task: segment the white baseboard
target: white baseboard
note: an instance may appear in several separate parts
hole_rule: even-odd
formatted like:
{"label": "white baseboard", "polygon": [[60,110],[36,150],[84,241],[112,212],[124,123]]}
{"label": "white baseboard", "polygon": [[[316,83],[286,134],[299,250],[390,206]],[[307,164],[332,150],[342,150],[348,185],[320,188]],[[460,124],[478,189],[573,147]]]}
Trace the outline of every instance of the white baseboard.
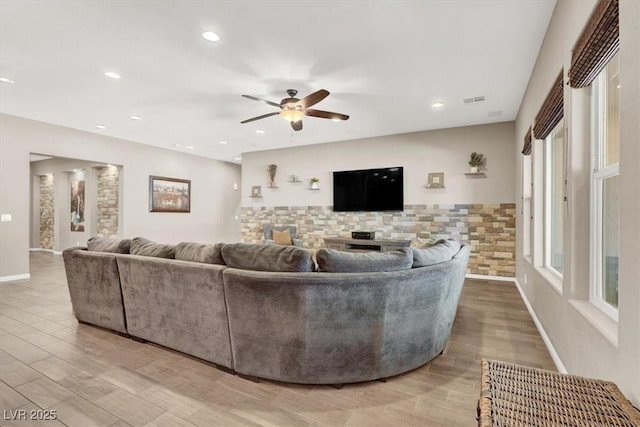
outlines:
{"label": "white baseboard", "polygon": [[568,373],[566,369],[554,347],[549,337],[543,327],[531,305],[526,296],[520,284],[517,279],[514,279],[517,288],[543,340],[553,360],[555,365],[559,372],[564,373]]}
{"label": "white baseboard", "polygon": [[32,252],[46,252],[51,253],[55,255],[62,255],[62,251],[56,251],[52,249],[34,248],[30,248],[29,251]]}
{"label": "white baseboard", "polygon": [[0,282],[4,282],[20,280],[25,280],[30,279],[30,274],[26,273],[28,274],[23,274],[7,276],[0,276]]}
{"label": "white baseboard", "polygon": [[466,274],[465,278],[473,279],[488,280],[497,281],[501,281],[514,282],[515,278],[511,277],[495,276],[486,275],[472,274]]}

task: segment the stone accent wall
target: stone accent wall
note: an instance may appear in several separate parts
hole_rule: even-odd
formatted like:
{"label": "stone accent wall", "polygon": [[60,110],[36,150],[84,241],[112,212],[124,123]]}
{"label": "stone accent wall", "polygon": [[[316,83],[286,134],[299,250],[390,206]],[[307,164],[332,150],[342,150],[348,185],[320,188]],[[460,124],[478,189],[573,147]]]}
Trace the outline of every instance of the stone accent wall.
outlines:
{"label": "stone accent wall", "polygon": [[54,175],[44,175],[39,177],[40,181],[39,192],[40,190],[40,248],[45,249],[53,249],[54,241],[55,209],[55,200]]}
{"label": "stone accent wall", "polygon": [[114,238],[118,236],[119,230],[119,168],[114,166],[97,167],[97,236]]}
{"label": "stone accent wall", "polygon": [[414,205],[406,205],[403,212],[361,212],[355,213],[333,212],[331,207],[315,206],[243,207],[241,211],[241,231],[242,241],[248,243],[260,243],[264,242],[263,231],[264,225],[268,224],[297,226],[297,232],[307,248],[320,248],[324,246],[323,237],[351,237],[351,231],[376,231],[376,238],[385,239],[412,239],[412,245],[417,245],[441,238],[453,238],[470,243],[472,250],[468,273],[485,275],[515,277],[515,204],[510,203],[499,204]]}

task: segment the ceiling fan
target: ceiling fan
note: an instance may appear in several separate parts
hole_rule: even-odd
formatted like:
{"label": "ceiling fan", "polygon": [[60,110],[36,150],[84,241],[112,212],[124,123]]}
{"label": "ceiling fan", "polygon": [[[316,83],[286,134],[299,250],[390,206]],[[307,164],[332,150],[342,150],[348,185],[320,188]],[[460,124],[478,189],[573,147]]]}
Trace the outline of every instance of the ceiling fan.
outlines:
{"label": "ceiling fan", "polygon": [[298,90],[288,89],[286,93],[290,96],[281,100],[279,104],[271,101],[249,95],[242,95],[243,97],[271,105],[280,108],[280,111],[270,113],[245,120],[240,123],[242,124],[265,118],[272,116],[279,115],[290,123],[294,131],[299,131],[303,129],[302,119],[305,115],[308,116],[329,119],[336,121],[349,119],[348,115],[338,113],[319,110],[308,108],[320,102],[330,94],[327,90],[321,89],[301,99],[295,98]]}

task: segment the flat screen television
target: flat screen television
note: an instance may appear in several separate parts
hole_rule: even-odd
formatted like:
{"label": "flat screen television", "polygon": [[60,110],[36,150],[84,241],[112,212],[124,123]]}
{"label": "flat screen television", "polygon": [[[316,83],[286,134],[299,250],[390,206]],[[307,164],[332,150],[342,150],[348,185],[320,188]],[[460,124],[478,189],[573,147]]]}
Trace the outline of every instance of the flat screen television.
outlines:
{"label": "flat screen television", "polygon": [[344,171],[333,171],[333,210],[337,212],[372,211],[403,211],[403,167],[392,167],[388,168]]}

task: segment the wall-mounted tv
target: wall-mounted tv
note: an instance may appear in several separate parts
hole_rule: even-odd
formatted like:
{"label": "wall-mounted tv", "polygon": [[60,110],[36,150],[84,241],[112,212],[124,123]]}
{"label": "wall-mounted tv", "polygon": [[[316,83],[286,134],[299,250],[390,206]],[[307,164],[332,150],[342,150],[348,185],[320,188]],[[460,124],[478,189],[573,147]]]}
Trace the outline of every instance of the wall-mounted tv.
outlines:
{"label": "wall-mounted tv", "polygon": [[372,211],[403,211],[403,167],[392,167],[388,168],[345,171],[333,171],[333,210],[337,212]]}

